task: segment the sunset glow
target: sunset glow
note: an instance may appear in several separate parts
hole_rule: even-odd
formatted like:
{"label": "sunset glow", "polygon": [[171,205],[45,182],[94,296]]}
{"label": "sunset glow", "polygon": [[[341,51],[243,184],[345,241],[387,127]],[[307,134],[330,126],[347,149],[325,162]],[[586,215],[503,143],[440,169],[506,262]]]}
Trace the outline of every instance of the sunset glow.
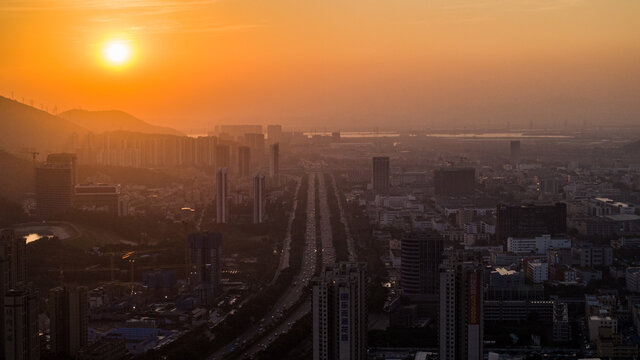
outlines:
{"label": "sunset glow", "polygon": [[[555,126],[560,118],[571,123],[594,121],[613,111],[621,111],[620,122],[630,121],[640,114],[640,82],[639,1],[606,1],[572,0],[511,1],[448,0],[428,1],[404,0],[396,2],[357,0],[347,2],[274,0],[218,1],[149,0],[80,2],[65,0],[4,1],[0,8],[0,76],[0,94],[39,99],[43,104],[60,108],[121,109],[166,126],[202,128],[217,123],[244,123],[277,121],[308,130],[320,126],[383,125],[391,116],[397,125],[471,128],[476,122],[502,124],[511,121],[527,125],[532,111],[544,126]],[[556,104],[560,99],[570,99],[561,117]],[[594,111],[584,109],[587,101]]]}
{"label": "sunset glow", "polygon": [[131,50],[130,46],[126,42],[119,40],[114,40],[107,43],[104,48],[103,53],[104,51],[105,60],[111,65],[115,65],[117,66],[122,65],[128,62],[131,56]]}

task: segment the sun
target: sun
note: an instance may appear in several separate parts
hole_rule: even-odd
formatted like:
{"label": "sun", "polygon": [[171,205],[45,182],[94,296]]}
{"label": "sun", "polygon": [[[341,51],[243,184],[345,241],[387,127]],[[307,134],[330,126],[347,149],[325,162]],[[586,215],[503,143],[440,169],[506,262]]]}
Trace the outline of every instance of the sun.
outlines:
{"label": "sun", "polygon": [[127,42],[120,40],[113,40],[106,43],[103,49],[103,54],[107,63],[111,65],[118,66],[126,64],[131,58],[131,46]]}

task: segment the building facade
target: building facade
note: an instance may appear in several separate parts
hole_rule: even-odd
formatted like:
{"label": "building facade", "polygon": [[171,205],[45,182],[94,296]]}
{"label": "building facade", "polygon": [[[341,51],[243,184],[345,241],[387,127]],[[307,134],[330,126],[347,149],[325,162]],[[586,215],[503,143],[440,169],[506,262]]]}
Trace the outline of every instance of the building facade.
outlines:
{"label": "building facade", "polygon": [[373,161],[372,184],[374,193],[382,195],[388,194],[390,189],[390,182],[389,157],[373,157]]}
{"label": "building facade", "polygon": [[366,340],[367,328],[366,287],[366,264],[341,262],[333,267],[327,267],[321,275],[313,281],[312,311],[313,315],[313,360],[363,360],[367,358],[367,344]]}
{"label": "building facade", "polygon": [[228,194],[227,171],[227,167],[222,167],[224,168],[219,168],[216,174],[216,222],[220,224],[227,223],[228,219],[228,209],[227,198]]}
{"label": "building facade", "polygon": [[88,344],[88,310],[89,304],[87,287],[57,287],[49,291],[49,299],[50,337],[51,351],[55,354],[72,357],[77,353],[79,349]]}
{"label": "building facade", "polygon": [[457,360],[468,359],[479,360],[483,359],[483,275],[479,261],[465,261],[461,259],[449,259],[442,265],[440,273],[440,315],[439,334],[440,360]]}
{"label": "building facade", "polygon": [[188,238],[189,260],[189,280],[192,290],[199,294],[202,301],[206,304],[211,304],[214,297],[218,295],[220,287],[221,263],[221,257],[222,235],[219,233],[206,233],[196,233],[190,234]]}

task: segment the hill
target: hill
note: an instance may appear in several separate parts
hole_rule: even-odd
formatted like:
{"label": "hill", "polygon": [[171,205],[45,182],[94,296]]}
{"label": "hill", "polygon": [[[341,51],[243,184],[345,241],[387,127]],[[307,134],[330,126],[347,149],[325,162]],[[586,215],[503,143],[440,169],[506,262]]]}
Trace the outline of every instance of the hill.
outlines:
{"label": "hill", "polygon": [[5,198],[13,201],[17,201],[21,199],[25,193],[35,192],[35,174],[33,162],[19,158],[5,151],[0,150],[0,172],[5,176],[0,176],[0,198]]}
{"label": "hill", "polygon": [[27,148],[34,148],[41,153],[45,153],[48,151],[58,151],[63,146],[69,142],[73,133],[81,134],[86,132],[86,129],[69,121],[32,107],[4,97],[0,97],[0,147],[13,150],[19,150]]}
{"label": "hill", "polygon": [[119,110],[101,111],[90,111],[74,109],[59,114],[59,116],[78,125],[88,129],[90,131],[98,133],[122,130],[125,131],[154,134],[185,135],[180,132],[171,128],[152,125],[129,114]]}

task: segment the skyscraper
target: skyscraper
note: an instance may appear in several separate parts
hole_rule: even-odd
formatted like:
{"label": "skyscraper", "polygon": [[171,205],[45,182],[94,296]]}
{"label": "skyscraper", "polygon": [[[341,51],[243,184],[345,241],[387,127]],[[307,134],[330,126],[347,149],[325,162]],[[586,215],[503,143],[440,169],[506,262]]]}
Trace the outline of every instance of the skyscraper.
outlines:
{"label": "skyscraper", "polygon": [[249,176],[250,172],[250,166],[251,162],[250,153],[250,147],[246,146],[238,146],[238,174],[242,177]]}
{"label": "skyscraper", "polygon": [[210,304],[219,289],[220,284],[221,262],[221,255],[222,235],[219,233],[213,233],[206,232],[202,233],[193,233],[188,236],[189,259],[189,278],[190,284],[193,290],[199,293],[204,303]]}
{"label": "skyscraper", "polygon": [[6,278],[7,289],[16,288],[22,285],[26,282],[27,275],[26,242],[25,238],[16,235],[13,229],[5,229],[0,232],[0,244],[4,245],[6,253],[6,263],[7,269]]}
{"label": "skyscraper", "polygon": [[57,287],[50,290],[48,304],[49,308],[50,326],[50,337],[51,351],[56,354],[72,357],[77,353],[80,348],[88,344],[88,306],[87,287]]}
{"label": "skyscraper", "polygon": [[434,306],[438,302],[440,290],[439,283],[439,267],[442,259],[443,245],[443,239],[441,235],[433,230],[426,232],[412,232],[404,236],[401,241],[401,282],[403,295],[411,300],[420,301],[426,301],[431,302]]}
{"label": "skyscraper", "polygon": [[47,163],[36,168],[36,198],[37,212],[40,217],[49,218],[57,214],[68,210],[73,205],[73,194],[76,181],[76,159],[75,154],[52,154],[47,157]]}
{"label": "skyscraper", "polygon": [[440,360],[459,360],[468,359],[479,360],[483,359],[483,284],[482,267],[480,262],[474,260],[467,261],[459,257],[445,260],[440,273],[440,319],[439,334]]}
{"label": "skyscraper", "polygon": [[388,194],[390,189],[389,176],[389,157],[373,157],[373,166],[372,181],[373,189],[374,193],[378,195]]}
{"label": "skyscraper", "polygon": [[510,160],[512,164],[516,166],[519,164],[520,160],[521,146],[521,142],[518,140],[514,140],[510,141]]}
{"label": "skyscraper", "polygon": [[436,195],[443,196],[465,196],[473,194],[475,187],[475,168],[465,167],[441,167],[443,168],[434,169],[434,191]]}
{"label": "skyscraper", "polygon": [[195,164],[199,166],[210,166],[214,165],[215,160],[215,156],[214,156],[217,143],[217,137],[213,136],[197,137],[195,143]]}
{"label": "skyscraper", "polygon": [[566,204],[562,203],[557,203],[554,205],[543,205],[525,204],[518,206],[511,206],[504,204],[499,204],[497,208],[496,239],[501,243],[506,243],[508,237],[516,237],[520,238],[544,235],[553,235],[566,234],[567,230],[566,209]]}
{"label": "skyscraper", "polygon": [[274,141],[279,141],[280,138],[282,134],[282,126],[280,125],[268,125],[267,128],[267,136],[269,140],[269,141],[273,142]]}
{"label": "skyscraper", "polygon": [[3,335],[4,355],[4,359],[36,360],[40,358],[40,343],[38,337],[38,313],[39,311],[36,291],[30,288],[25,287],[20,289],[11,289],[4,295],[4,331]]}
{"label": "skyscraper", "polygon": [[321,275],[313,281],[313,299],[312,303],[313,323],[313,360],[328,360],[332,359],[341,360],[363,360],[367,358],[366,347],[367,319],[366,298],[366,264],[341,262],[332,267],[327,267]]}
{"label": "skyscraper", "polygon": [[[5,312],[5,295],[9,290],[22,288],[26,282],[27,265],[26,256],[26,241],[24,237],[18,237],[12,229],[5,229],[0,232],[0,328],[0,334],[4,334],[9,330],[6,329]],[[5,339],[0,335],[0,356],[4,356],[5,352]],[[11,319],[6,320],[11,322]]]}
{"label": "skyscraper", "polygon": [[264,174],[260,173],[254,176],[253,181],[253,224],[263,223],[264,209],[264,197],[265,179]]}
{"label": "skyscraper", "polygon": [[226,168],[230,166],[231,160],[230,145],[220,144],[215,147],[216,151],[215,152],[215,166],[219,168],[224,167]]}
{"label": "skyscraper", "polygon": [[[0,334],[5,334],[4,325],[5,327],[4,314],[4,296],[10,288],[9,284],[10,274],[9,270],[10,268],[9,249],[7,243],[0,241]],[[4,357],[5,353],[4,350],[4,337],[0,335],[0,357]]]}
{"label": "skyscraper", "polygon": [[269,164],[269,174],[272,179],[276,179],[276,181],[279,174],[279,143],[275,143],[270,145]]}
{"label": "skyscraper", "polygon": [[216,219],[217,223],[227,223],[228,212],[227,201],[227,191],[228,187],[227,180],[227,167],[223,167],[218,169],[216,176]]}
{"label": "skyscraper", "polygon": [[78,182],[77,177],[77,155],[74,153],[52,153],[47,156],[46,164],[59,164],[70,165],[72,172],[72,185],[74,185]]}

